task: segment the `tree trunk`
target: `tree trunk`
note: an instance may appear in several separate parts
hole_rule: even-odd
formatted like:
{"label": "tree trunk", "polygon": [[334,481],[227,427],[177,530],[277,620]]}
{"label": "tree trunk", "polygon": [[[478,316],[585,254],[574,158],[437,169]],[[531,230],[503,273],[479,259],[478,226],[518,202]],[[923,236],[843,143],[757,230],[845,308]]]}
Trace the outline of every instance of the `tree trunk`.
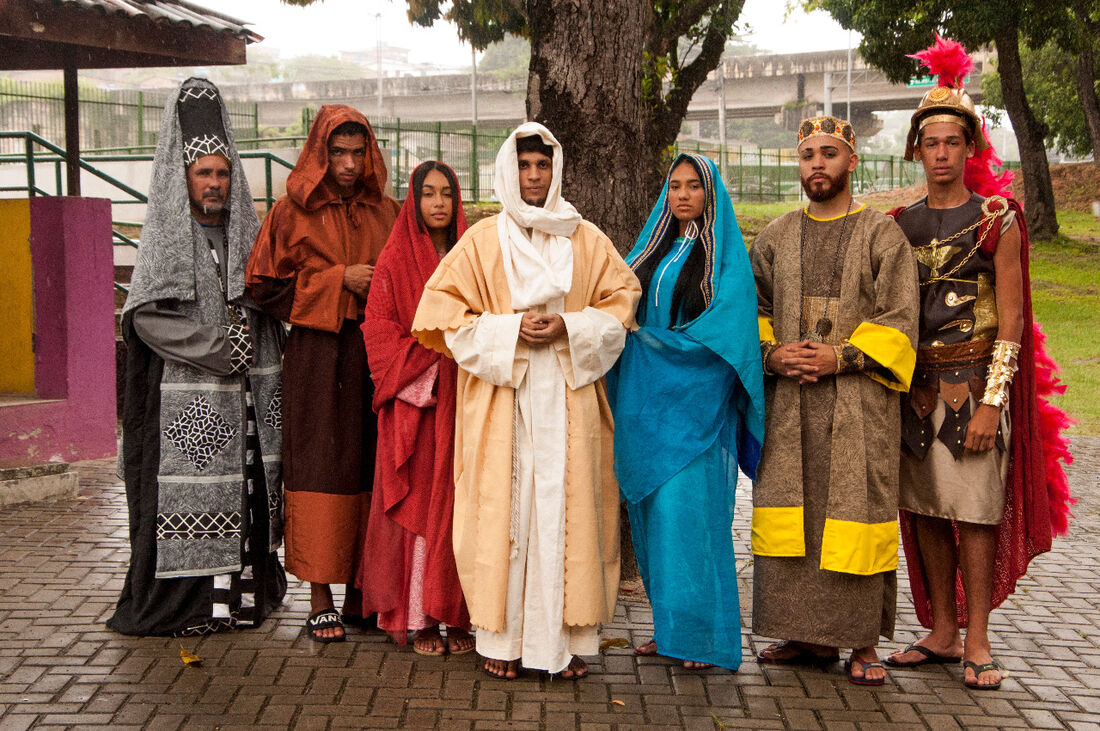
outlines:
{"label": "tree trunk", "polygon": [[1100,103],[1097,96],[1095,84],[1095,62],[1092,38],[1090,36],[1085,39],[1084,45],[1079,57],[1076,81],[1078,95],[1090,135],[1093,150],[1094,164],[1100,166]]}
{"label": "tree trunk", "polygon": [[[564,159],[563,196],[577,207],[580,213],[606,233],[623,255],[630,250],[654,201],[647,184],[655,175],[653,162],[660,154],[645,145],[647,116],[641,96],[642,54],[652,6],[647,0],[617,0],[613,2],[561,2],[557,0],[529,0],[527,7],[532,42],[527,101],[527,116],[549,128],[562,144]],[[621,543],[622,579],[635,579],[639,576],[626,514],[623,509]]]}
{"label": "tree trunk", "polygon": [[642,103],[642,49],[653,9],[647,0],[617,0],[613,2],[561,2],[557,0],[529,0],[527,7],[532,42],[527,101],[528,118],[546,125],[562,143],[564,155],[563,196],[610,237],[622,254],[630,250],[653,203],[648,183],[655,174],[654,161],[660,158],[660,151],[648,149],[645,143],[647,115]]}
{"label": "tree trunk", "polygon": [[1014,23],[1005,23],[998,29],[995,39],[1003,100],[1018,141],[1021,159],[1025,193],[1024,212],[1030,235],[1035,240],[1051,239],[1058,231],[1055,204],[1044,140],[1047,131],[1033,113],[1028,104],[1024,90],[1017,28]]}

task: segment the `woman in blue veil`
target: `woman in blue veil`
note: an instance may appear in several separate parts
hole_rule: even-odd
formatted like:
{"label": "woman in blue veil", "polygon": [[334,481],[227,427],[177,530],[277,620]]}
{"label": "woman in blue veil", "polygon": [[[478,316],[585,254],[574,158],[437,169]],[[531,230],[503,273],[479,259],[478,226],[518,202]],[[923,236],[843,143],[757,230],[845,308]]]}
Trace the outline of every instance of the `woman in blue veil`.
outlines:
{"label": "woman in blue veil", "polygon": [[636,556],[653,612],[654,638],[636,649],[638,654],[681,658],[688,669],[716,666],[737,670],[741,662],[741,627],[732,528],[738,465],[751,479],[755,474],[764,430],[763,387],[753,274],[730,200],[715,163],[705,157],[681,154],[673,163],[661,193],[627,261],[640,279],[644,295],[637,314],[639,329],[629,336],[620,361],[607,378],[615,420],[615,472],[627,504]]}

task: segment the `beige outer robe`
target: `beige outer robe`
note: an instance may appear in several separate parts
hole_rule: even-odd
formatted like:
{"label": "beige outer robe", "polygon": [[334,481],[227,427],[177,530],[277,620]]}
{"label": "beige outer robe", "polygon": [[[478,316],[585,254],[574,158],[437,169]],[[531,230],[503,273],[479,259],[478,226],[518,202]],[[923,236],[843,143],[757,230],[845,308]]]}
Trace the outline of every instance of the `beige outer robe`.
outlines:
{"label": "beige outer robe", "polygon": [[[474,626],[494,632],[504,631],[510,542],[514,389],[492,385],[459,369],[456,409],[454,549],[459,575]],[[568,422],[566,466],[565,587],[563,620],[566,625],[586,626],[608,621],[613,613],[619,578],[619,490],[613,474],[613,423],[603,379],[575,390],[566,388]],[[503,268],[495,216],[471,227],[427,282],[411,331],[425,346],[450,355],[443,333],[471,324],[481,313],[514,314],[507,279]],[[639,282],[605,235],[589,222],[582,222],[573,233],[573,273],[571,290],[565,296],[565,312],[580,312],[589,306],[606,313],[630,328],[640,292]],[[568,350],[557,349],[564,367],[569,361]],[[527,346],[520,342],[516,355]]]}

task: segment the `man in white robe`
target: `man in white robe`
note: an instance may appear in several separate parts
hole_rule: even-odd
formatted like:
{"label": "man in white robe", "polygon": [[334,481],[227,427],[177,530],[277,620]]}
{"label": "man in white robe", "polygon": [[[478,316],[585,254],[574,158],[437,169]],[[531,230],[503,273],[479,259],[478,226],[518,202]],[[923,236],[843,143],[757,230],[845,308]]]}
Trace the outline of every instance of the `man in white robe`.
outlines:
{"label": "man in white robe", "polygon": [[611,618],[618,579],[618,490],[611,473],[611,421],[602,377],[621,353],[639,295],[639,283],[606,237],[561,197],[562,147],[544,126],[527,122],[508,138],[497,157],[495,190],[504,207],[502,213],[472,226],[441,264],[426,287],[412,329],[423,344],[452,355],[460,367],[456,420],[454,544],[460,577],[487,672],[501,678],[515,678],[520,664],[571,678],[587,675],[588,667],[579,656],[598,654],[598,624]]}

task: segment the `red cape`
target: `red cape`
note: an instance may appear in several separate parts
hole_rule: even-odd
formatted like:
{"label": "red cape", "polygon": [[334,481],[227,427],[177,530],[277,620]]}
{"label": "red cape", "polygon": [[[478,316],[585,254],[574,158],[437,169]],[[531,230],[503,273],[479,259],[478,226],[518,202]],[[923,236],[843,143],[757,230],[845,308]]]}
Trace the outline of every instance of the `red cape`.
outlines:
{"label": "red cape", "polygon": [[[374,270],[362,326],[370,372],[375,384],[373,407],[378,416],[378,437],[373,494],[361,565],[355,583],[363,592],[363,616],[377,611],[386,624],[407,627],[413,548],[417,536],[427,539],[422,603],[425,614],[450,626],[469,629],[469,617],[460,586],[452,547],[453,481],[453,446],[457,368],[453,361],[421,346],[410,334],[410,327],[425,284],[440,262],[429,235],[419,229],[415,209],[416,196],[411,188]],[[419,408],[395,397],[434,364],[438,364],[434,406]],[[458,237],[468,228],[457,188],[453,195]],[[406,632],[392,632],[397,643],[406,644]]]}
{"label": "red cape", "polygon": [[[993,580],[992,607],[996,608],[1014,592],[1017,581],[1024,575],[1032,558],[1051,549],[1052,537],[1066,533],[1070,507],[1075,501],[1069,494],[1068,484],[1061,462],[1072,463],[1067,443],[1061,432],[1070,422],[1066,414],[1048,402],[1046,396],[1065,392],[1065,386],[1058,383],[1056,363],[1045,354],[1045,338],[1038,324],[1034,322],[1029,275],[1029,242],[1022,207],[1010,198],[1008,204],[1015,213],[1021,236],[1024,325],[1017,373],[1012,384],[1009,404],[1011,424],[1010,455],[1003,520],[997,528]],[[914,604],[919,621],[926,628],[932,628],[932,613],[912,514],[900,510],[900,522]],[[960,573],[956,577],[956,609],[960,627],[968,626],[965,594]],[[1000,235],[1000,219],[995,219],[982,247],[989,255],[995,251]],[[900,207],[887,212],[895,218],[905,209]]]}

